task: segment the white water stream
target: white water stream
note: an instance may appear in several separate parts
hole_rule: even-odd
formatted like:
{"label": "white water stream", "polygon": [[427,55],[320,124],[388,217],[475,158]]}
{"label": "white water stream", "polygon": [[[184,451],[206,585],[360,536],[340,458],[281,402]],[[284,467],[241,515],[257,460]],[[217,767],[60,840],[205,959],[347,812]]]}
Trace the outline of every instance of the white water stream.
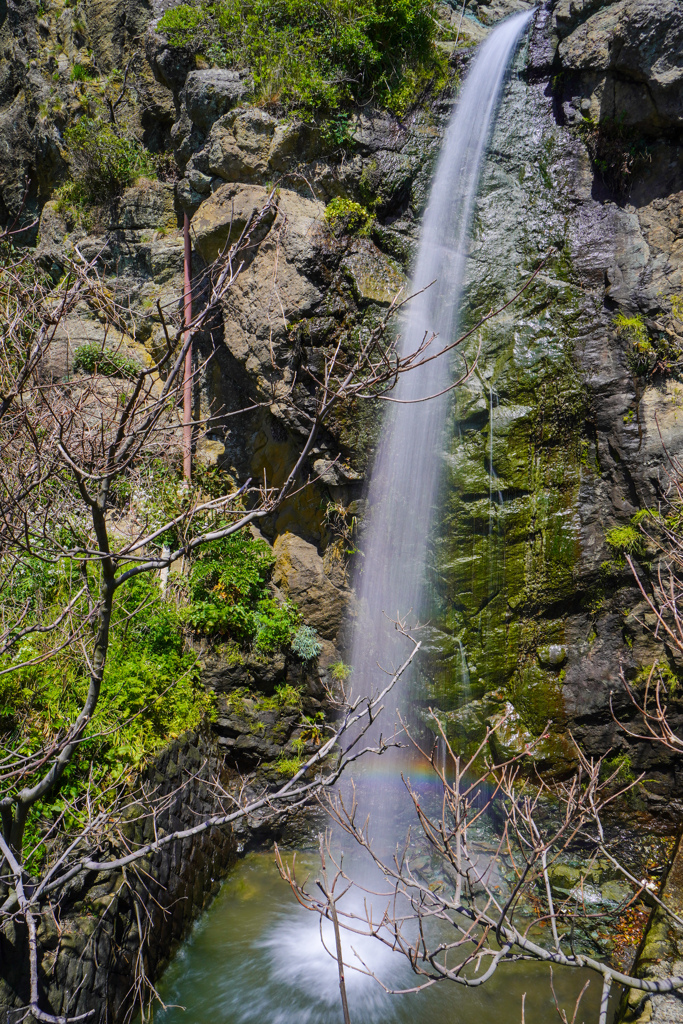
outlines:
{"label": "white water stream", "polygon": [[[418,401],[447,389],[464,364],[446,354],[402,376],[393,393],[371,477],[368,495],[368,524],[362,544],[363,560],[355,585],[360,609],[354,628],[351,659],[354,692],[366,692],[383,686],[382,670],[392,673],[403,661],[409,648],[391,621],[400,618],[413,627],[424,613],[425,577],[428,538],[439,481],[449,400],[448,393],[427,401]],[[454,110],[436,170],[422,228],[412,288],[413,293],[436,281],[411,302],[400,342],[401,356],[417,350],[426,332],[438,335],[429,348],[435,352],[456,339],[471,224],[481,169],[507,72],[519,41],[533,15],[530,11],[509,18],[491,31],[471,67]],[[396,786],[385,792],[388,756],[370,759],[362,770],[359,792],[365,813],[370,813],[373,838],[386,849],[401,839],[400,815],[393,796]],[[391,694],[379,723],[385,737],[393,733],[395,709],[404,710],[406,683],[403,679]],[[461,648],[464,671],[467,662]]]}

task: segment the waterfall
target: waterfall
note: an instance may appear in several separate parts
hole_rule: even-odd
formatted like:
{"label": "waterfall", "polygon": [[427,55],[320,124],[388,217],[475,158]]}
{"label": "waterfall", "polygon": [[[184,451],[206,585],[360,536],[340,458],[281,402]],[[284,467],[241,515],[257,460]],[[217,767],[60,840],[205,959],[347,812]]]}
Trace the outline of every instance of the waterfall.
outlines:
{"label": "waterfall", "polygon": [[[404,659],[406,650],[390,620],[398,616],[414,625],[423,612],[427,545],[440,471],[449,395],[419,403],[419,399],[442,392],[453,380],[453,360],[443,356],[402,376],[391,398],[369,486],[367,523],[363,544],[364,560],[356,581],[359,609],[353,633],[351,660],[356,688],[372,689],[378,685],[378,667],[392,673]],[[531,12],[514,15],[492,30],[471,67],[452,116],[437,167],[423,223],[412,291],[437,281],[411,302],[400,340],[401,354],[406,355],[417,348],[426,332],[439,334],[430,347],[435,351],[456,337],[471,220],[482,164],[505,77],[517,45],[531,17]],[[392,841],[392,798],[371,799],[379,787],[369,786],[374,835]],[[391,695],[381,726],[385,735],[393,732],[392,710],[400,705],[405,684]],[[367,772],[382,771],[369,762]]]}

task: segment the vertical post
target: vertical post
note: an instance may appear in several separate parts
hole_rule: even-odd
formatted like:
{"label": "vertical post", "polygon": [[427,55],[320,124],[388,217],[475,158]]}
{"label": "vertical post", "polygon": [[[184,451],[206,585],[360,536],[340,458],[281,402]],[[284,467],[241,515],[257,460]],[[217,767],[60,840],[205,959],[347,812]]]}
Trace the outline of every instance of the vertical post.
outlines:
{"label": "vertical post", "polygon": [[333,924],[336,948],[336,956],[338,968],[339,984],[344,1024],[351,1024],[345,983],[343,954],[340,929],[334,895],[334,889],[336,882],[336,877],[331,890],[329,887],[326,868],[324,838],[322,833],[319,838],[319,845],[324,886],[322,890],[327,898],[331,919]]}
{"label": "vertical post", "polygon": [[329,904],[334,930],[338,968],[340,994],[341,998],[344,1024],[351,1024],[350,1019],[347,997],[345,982],[343,956],[340,931],[335,901],[332,895],[328,893]]}
{"label": "vertical post", "polygon": [[[192,344],[187,347],[184,366],[183,407],[183,475],[189,482],[191,478],[192,462],[191,454],[192,434]],[[191,265],[191,251],[189,225],[189,217],[186,211],[184,215],[184,328],[189,328],[192,318]],[[187,341],[187,333],[184,340]]]}

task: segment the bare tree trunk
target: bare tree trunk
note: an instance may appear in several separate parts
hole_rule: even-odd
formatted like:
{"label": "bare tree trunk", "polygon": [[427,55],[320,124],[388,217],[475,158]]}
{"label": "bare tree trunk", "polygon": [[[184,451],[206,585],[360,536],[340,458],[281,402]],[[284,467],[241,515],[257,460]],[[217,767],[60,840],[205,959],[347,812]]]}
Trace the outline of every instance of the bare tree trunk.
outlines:
{"label": "bare tree trunk", "polygon": [[324,887],[325,892],[327,896],[330,915],[332,920],[335,938],[336,957],[338,969],[340,994],[341,998],[344,1024],[351,1024],[345,982],[343,955],[339,922],[334,895],[334,882],[331,890],[328,885],[323,837],[320,836],[320,850]]}
{"label": "bare tree trunk", "polygon": [[340,931],[335,901],[331,898],[330,903],[330,910],[334,929],[339,977],[339,984],[344,1020],[344,1024],[351,1024],[349,1012],[345,982],[343,959]]}

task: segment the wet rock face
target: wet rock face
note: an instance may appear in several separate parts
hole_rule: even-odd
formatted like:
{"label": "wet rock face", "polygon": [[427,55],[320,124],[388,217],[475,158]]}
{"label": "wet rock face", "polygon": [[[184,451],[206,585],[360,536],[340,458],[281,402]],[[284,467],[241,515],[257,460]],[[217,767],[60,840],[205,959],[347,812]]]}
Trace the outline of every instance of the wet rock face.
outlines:
{"label": "wet rock face", "polygon": [[[537,15],[526,58],[521,57],[502,106],[483,177],[475,224],[466,325],[513,293],[542,256],[549,256],[543,271],[514,309],[495,320],[482,336],[477,371],[454,399],[453,438],[446,455],[441,520],[433,538],[433,627],[460,637],[463,651],[425,651],[415,696],[427,706],[440,706],[452,735],[470,735],[510,711],[502,746],[519,752],[550,723],[550,736],[538,753],[545,770],[566,770],[573,758],[565,740],[568,729],[595,755],[612,746],[648,772],[645,807],[658,812],[679,782],[667,755],[648,745],[628,744],[610,714],[610,690],[618,717],[629,717],[619,671],[631,678],[663,654],[674,667],[676,661],[638,622],[647,610],[627,568],[618,566],[604,536],[644,506],[655,507],[668,483],[662,443],[679,456],[683,451],[678,381],[670,376],[638,374],[614,322],[617,311],[675,329],[670,299],[682,293],[680,204],[683,186],[677,128],[683,105],[665,83],[677,81],[681,46],[668,47],[683,25],[680,4],[573,2],[546,3]],[[648,157],[628,177],[626,191],[615,192],[590,157],[576,120],[592,114],[592,96],[620,95],[616,85],[628,78],[658,96],[649,107],[640,107],[628,130],[647,133]],[[627,24],[643,43],[637,55],[626,43],[614,52]],[[591,32],[591,49],[579,47],[580,32]],[[670,802],[665,809],[674,817],[680,811]]]}
{"label": "wet rock face", "polygon": [[581,97],[580,109],[599,119],[618,117],[623,124],[637,127],[651,135],[667,131],[680,131],[683,126],[681,91],[683,84],[683,25],[679,0],[624,0],[598,6],[593,3],[578,4],[572,0],[563,0],[555,9],[554,22],[560,41],[558,54],[567,82],[565,89],[565,110],[569,119],[575,116],[577,95]]}

